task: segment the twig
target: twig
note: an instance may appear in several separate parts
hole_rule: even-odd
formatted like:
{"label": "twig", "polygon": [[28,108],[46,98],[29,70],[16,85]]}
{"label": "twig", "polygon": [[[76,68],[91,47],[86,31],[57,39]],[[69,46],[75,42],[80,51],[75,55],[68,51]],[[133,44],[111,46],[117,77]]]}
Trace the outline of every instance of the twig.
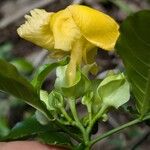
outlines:
{"label": "twig", "polygon": [[128,127],[130,127],[139,123],[144,122],[142,121],[150,119],[150,115],[147,115],[147,116],[142,119],[142,120],[139,118],[136,119],[127,123],[120,126],[111,130],[110,130],[107,132],[101,135],[100,135],[91,141],[91,146],[95,144],[97,142],[107,137],[113,135],[111,134],[117,133],[122,130]]}

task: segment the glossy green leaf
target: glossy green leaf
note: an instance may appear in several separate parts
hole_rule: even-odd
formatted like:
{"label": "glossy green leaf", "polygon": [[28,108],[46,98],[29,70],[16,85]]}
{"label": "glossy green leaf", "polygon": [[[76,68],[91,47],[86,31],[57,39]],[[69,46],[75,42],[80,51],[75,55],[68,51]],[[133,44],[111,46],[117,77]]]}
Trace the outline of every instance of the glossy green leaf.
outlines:
{"label": "glossy green leaf", "polygon": [[0,90],[5,92],[11,94],[16,97],[23,100],[30,105],[46,114],[50,116],[49,112],[47,111],[46,107],[42,101],[40,101],[39,97],[36,92],[34,88],[27,79],[20,75],[16,68],[11,64],[5,61],[0,59]]}
{"label": "glossy green leaf", "polygon": [[7,61],[1,60],[0,61],[0,90],[10,93],[15,96],[19,98],[28,100],[37,98],[33,87],[32,86],[25,78],[20,75],[15,67],[9,63],[5,62]]}
{"label": "glossy green leaf", "polygon": [[125,20],[121,26],[120,30],[121,34],[118,41],[117,40],[116,48],[118,53],[122,59],[125,66],[125,67],[129,81],[130,81],[133,93],[136,99],[137,108],[139,113],[143,116],[149,112],[150,112],[150,27],[150,12],[149,10],[145,10],[136,13],[130,16]]}
{"label": "glossy green leaf", "polygon": [[0,141],[5,141],[20,140],[24,139],[22,140],[28,139],[32,137],[32,138],[37,139],[42,142],[46,144],[62,146],[70,147],[71,146],[71,142],[69,136],[67,134],[60,132],[60,128],[56,127],[53,123],[54,122],[50,122],[46,125],[42,125],[36,120],[35,116],[33,116],[21,122],[16,124],[14,128],[12,128],[12,129],[7,136],[1,137],[0,136]]}
{"label": "glossy green leaf", "polygon": [[128,101],[130,97],[130,93],[129,84],[126,79],[124,75],[122,74],[118,74],[116,75],[110,75],[105,78],[100,84],[97,89],[97,92],[99,96],[100,102],[101,103],[107,107],[113,106],[113,107],[117,108],[119,107]]}
{"label": "glossy green leaf", "polygon": [[13,140],[26,139],[37,136],[37,135],[42,133],[49,132],[49,133],[52,132],[59,130],[58,129],[55,125],[51,123],[47,125],[42,125],[38,122],[34,116],[32,117],[27,119],[21,122],[16,124],[14,128],[13,127],[9,134],[1,139],[0,140],[1,141],[8,141]]}
{"label": "glossy green leaf", "polygon": [[41,89],[42,83],[43,83],[45,79],[52,70],[59,66],[63,66],[67,64],[68,62],[68,57],[66,58],[65,59],[54,63],[48,64],[46,64],[40,67],[37,72],[36,72],[34,77],[32,81],[33,86],[36,88],[38,94],[40,91],[40,87]]}
{"label": "glossy green leaf", "polygon": [[77,145],[72,149],[75,150],[84,150],[86,148],[85,144],[81,143]]}
{"label": "glossy green leaf", "polygon": [[67,134],[60,132],[55,132],[51,131],[53,132],[48,132],[40,133],[37,138],[39,140],[45,144],[53,145],[62,146],[68,148],[70,147],[71,149],[71,144],[72,146],[70,138]]}

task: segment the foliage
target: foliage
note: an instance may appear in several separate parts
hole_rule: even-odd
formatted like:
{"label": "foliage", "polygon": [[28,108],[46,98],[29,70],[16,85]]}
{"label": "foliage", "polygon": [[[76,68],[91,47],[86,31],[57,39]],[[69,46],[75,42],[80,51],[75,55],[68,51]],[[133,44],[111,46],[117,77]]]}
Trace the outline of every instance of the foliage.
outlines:
{"label": "foliage", "polygon": [[132,92],[133,92],[136,99],[137,108],[139,112],[140,115],[143,116],[150,112],[150,107],[150,58],[149,60],[150,54],[150,37],[150,30],[148,27],[150,24],[150,11],[148,10],[144,10],[146,11],[141,11],[130,16],[124,21],[121,27],[121,35],[117,43],[116,47],[117,51],[121,57],[125,66],[128,78],[131,84]]}

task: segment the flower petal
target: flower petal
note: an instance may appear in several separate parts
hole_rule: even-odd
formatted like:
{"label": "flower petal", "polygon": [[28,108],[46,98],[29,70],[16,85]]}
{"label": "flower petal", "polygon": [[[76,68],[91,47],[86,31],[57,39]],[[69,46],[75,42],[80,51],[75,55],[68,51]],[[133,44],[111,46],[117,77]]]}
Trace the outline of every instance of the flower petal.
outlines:
{"label": "flower petal", "polygon": [[46,49],[51,50],[54,48],[54,43],[53,36],[52,32],[50,28],[50,23],[51,17],[53,13],[49,13],[44,10],[40,9],[35,9],[31,11],[30,10],[31,16],[27,15],[24,17],[28,20],[24,24],[19,27],[17,31],[20,36],[25,39],[32,42],[33,43]]}
{"label": "flower petal", "polygon": [[114,46],[119,35],[119,31],[118,30],[119,26],[118,25],[112,18],[107,15],[103,13],[93,9],[86,6],[78,5],[72,5],[68,7],[68,9],[72,15],[74,21],[79,28],[84,37],[89,41],[95,45],[106,50],[112,50]]}
{"label": "flower petal", "polygon": [[69,84],[70,85],[74,82],[76,77],[76,73],[77,67],[79,67],[81,64],[83,55],[82,51],[83,47],[83,43],[82,40],[78,40],[74,43],[73,48],[71,51],[70,61],[67,68],[66,74],[68,78]]}
{"label": "flower petal", "polygon": [[65,51],[70,51],[72,48],[72,46],[74,42],[75,41],[81,37],[81,35],[79,30],[73,20],[69,11],[67,10],[69,9],[65,9],[56,13],[52,16],[51,24],[51,28],[54,36],[55,45],[54,46],[55,49],[61,49]]}

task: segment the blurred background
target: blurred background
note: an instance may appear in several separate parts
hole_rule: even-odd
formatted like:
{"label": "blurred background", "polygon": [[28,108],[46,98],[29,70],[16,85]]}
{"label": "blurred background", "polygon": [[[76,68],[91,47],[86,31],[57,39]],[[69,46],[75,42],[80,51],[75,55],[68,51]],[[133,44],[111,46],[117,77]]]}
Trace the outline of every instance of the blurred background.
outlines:
{"label": "blurred background", "polygon": [[[47,61],[51,61],[48,57],[48,52],[38,47],[33,44],[22,39],[17,35],[16,30],[24,21],[24,14],[28,13],[31,9],[36,8],[43,8],[48,11],[52,11],[54,12],[64,8],[71,4],[83,4],[94,8],[106,13],[114,18],[120,23],[130,14],[137,11],[150,8],[150,0],[73,0],[19,0],[0,0],[0,58],[8,61],[15,65],[21,74],[31,80],[36,68]],[[143,123],[138,126],[130,128],[125,130],[120,134],[111,136],[111,137],[102,141],[95,145],[93,149],[98,150],[102,148],[104,150],[124,150],[128,149],[145,150],[150,150],[150,127],[145,123]],[[21,121],[25,119],[33,114],[35,110],[30,106],[15,98],[0,91],[0,136],[6,135],[9,131],[16,123]],[[103,123],[99,125],[99,131],[104,132],[113,128],[132,119],[129,109],[134,105],[134,101],[130,101],[128,105],[127,104],[120,108],[119,113],[113,110],[109,115],[108,121]],[[106,70],[112,69],[116,70],[124,70],[123,66],[121,61],[115,53],[116,52],[110,52],[110,53],[100,50],[96,58],[97,62],[101,67],[100,71],[97,76],[99,78],[103,78],[106,74]],[[53,74],[47,78],[43,85],[43,89],[50,89],[53,85],[55,77],[55,74]],[[80,111],[82,111],[82,108],[79,104]]]}

